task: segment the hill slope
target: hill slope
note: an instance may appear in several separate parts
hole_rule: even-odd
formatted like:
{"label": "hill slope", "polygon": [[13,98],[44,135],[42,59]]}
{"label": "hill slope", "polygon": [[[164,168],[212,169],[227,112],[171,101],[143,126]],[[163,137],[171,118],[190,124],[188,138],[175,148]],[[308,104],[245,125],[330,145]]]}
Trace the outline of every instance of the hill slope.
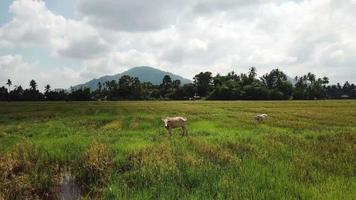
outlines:
{"label": "hill slope", "polygon": [[73,86],[73,88],[78,88],[82,87],[85,88],[89,88],[93,90],[97,89],[98,82],[105,83],[106,81],[117,80],[124,75],[128,75],[134,77],[138,77],[141,82],[150,82],[155,85],[158,85],[162,83],[162,80],[165,75],[169,75],[172,79],[173,80],[180,80],[182,84],[191,83],[192,81],[181,76],[168,72],[163,71],[152,67],[145,66],[141,66],[139,67],[135,67],[128,70],[119,74],[113,75],[109,75],[98,78],[79,85]]}

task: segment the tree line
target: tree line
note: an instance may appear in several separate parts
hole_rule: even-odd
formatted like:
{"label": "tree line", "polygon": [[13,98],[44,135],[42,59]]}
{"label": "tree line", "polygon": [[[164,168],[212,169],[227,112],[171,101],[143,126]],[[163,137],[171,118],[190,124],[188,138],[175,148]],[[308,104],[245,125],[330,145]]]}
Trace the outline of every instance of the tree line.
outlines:
{"label": "tree line", "polygon": [[137,77],[123,76],[118,80],[107,81],[103,83],[99,82],[95,91],[88,88],[72,88],[68,91],[63,89],[52,90],[50,85],[46,85],[43,92],[39,92],[36,80],[31,80],[29,84],[29,88],[24,89],[21,85],[13,86],[10,78],[0,89],[0,101],[79,101],[102,100],[181,100],[196,99],[219,100],[289,100],[293,99],[298,100],[335,99],[356,99],[356,86],[347,81],[343,84],[329,85],[329,79],[326,77],[319,78],[311,73],[301,76],[294,77],[294,80],[289,80],[287,75],[279,69],[274,69],[261,77],[257,77],[256,69],[253,67],[246,73],[236,74],[235,72],[231,72],[225,75],[218,74],[214,77],[211,72],[201,72],[193,77],[193,83],[181,85],[180,80],[172,80],[168,74],[164,76],[160,85],[154,85],[149,82],[141,82]]}

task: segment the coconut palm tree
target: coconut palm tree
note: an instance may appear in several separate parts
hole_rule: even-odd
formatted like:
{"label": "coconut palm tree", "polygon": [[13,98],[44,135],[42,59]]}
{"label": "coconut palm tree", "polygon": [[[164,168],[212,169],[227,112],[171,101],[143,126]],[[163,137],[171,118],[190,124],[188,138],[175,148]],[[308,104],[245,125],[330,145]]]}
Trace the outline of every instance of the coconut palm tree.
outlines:
{"label": "coconut palm tree", "polygon": [[9,91],[7,92],[10,92],[10,88],[12,84],[11,80],[9,79],[8,78],[6,85],[8,85],[8,89]]}

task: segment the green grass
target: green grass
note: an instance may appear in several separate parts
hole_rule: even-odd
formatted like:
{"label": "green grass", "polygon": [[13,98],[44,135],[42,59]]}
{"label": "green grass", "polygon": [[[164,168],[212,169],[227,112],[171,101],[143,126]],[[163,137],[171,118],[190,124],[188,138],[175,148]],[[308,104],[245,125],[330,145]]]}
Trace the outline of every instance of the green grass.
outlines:
{"label": "green grass", "polygon": [[[356,199],[356,101],[275,101],[271,102],[241,101],[225,101],[219,102],[197,101],[195,102],[47,102],[1,102],[0,107],[0,192],[0,199],[54,198],[61,178],[66,173],[72,174],[81,190],[83,199]],[[170,138],[163,126],[162,117],[180,115],[188,118],[189,137],[181,137],[179,129],[174,131],[174,135]],[[260,113],[267,113],[271,117],[266,121],[258,125],[253,117]]]}

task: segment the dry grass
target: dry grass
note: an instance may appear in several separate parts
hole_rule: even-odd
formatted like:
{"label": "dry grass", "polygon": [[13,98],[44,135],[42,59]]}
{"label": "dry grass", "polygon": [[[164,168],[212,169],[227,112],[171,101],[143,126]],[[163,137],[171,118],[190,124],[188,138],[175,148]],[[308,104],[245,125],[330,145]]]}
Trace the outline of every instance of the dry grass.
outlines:
{"label": "dry grass", "polygon": [[214,163],[216,163],[224,166],[230,164],[237,164],[241,161],[240,160],[233,156],[230,151],[226,149],[222,149],[222,148],[212,144],[209,144],[205,142],[201,142],[198,140],[193,138],[189,138],[188,142],[200,155]]}
{"label": "dry grass", "polygon": [[29,143],[20,143],[13,148],[13,149],[1,156],[0,161],[0,176],[2,181],[0,183],[0,195],[5,199],[31,199],[48,198],[53,196],[52,188],[59,183],[61,171],[59,164],[54,161],[50,161],[44,154],[36,149]]}
{"label": "dry grass", "polygon": [[73,168],[72,173],[76,179],[82,191],[84,191],[92,196],[97,198],[102,192],[102,188],[106,185],[109,180],[111,174],[110,174],[113,168],[113,158],[112,154],[107,145],[96,141],[93,141],[89,146],[87,150],[85,150],[80,158]]}

